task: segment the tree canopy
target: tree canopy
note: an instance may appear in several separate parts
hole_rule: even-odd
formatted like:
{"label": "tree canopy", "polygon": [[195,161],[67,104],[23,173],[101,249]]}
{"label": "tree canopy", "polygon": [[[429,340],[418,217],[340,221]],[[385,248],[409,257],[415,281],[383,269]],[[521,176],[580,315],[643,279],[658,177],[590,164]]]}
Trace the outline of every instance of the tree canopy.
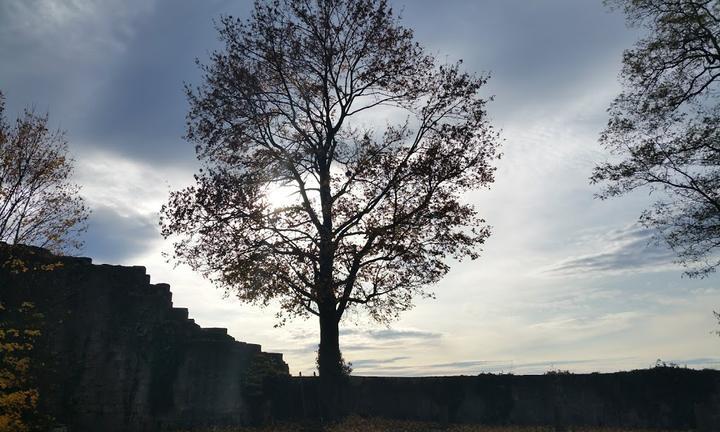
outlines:
{"label": "tree canopy", "polygon": [[402,26],[386,0],[281,0],[256,3],[249,20],[224,15],[216,25],[224,48],[212,53],[208,64],[199,63],[204,75],[200,86],[186,86],[189,103],[187,139],[196,144],[197,157],[204,163],[192,186],[172,193],[162,212],[163,235],[174,238],[174,255],[243,301],[266,305],[276,299],[281,307],[280,318],[318,316],[320,322],[319,375],[341,374],[342,366],[338,342],[338,323],[348,310],[366,311],[373,319],[385,323],[412,306],[412,297],[432,295],[428,288],[449,272],[448,258],[476,258],[490,230],[473,206],[462,201],[464,192],[488,186],[493,180],[492,161],[498,157],[498,137],[488,120],[481,91],[488,77],[462,72],[460,63],[442,64],[415,41],[411,30]]}
{"label": "tree canopy", "polygon": [[590,182],[603,184],[602,198],[618,196],[640,188],[648,188],[658,196],[655,204],[641,214],[640,221],[646,226],[656,228],[660,236],[675,250],[690,276],[703,276],[715,270],[720,263],[717,251],[720,244],[720,108],[718,102],[718,78],[720,74],[720,3],[716,0],[615,0],[606,2],[614,7],[624,9],[630,24],[644,27],[646,36],[624,53],[621,77],[624,89],[609,108],[610,119],[600,141],[616,158],[596,166]]}
{"label": "tree canopy", "polygon": [[79,186],[72,183],[73,161],[68,155],[67,141],[62,131],[51,131],[48,127],[48,115],[37,115],[33,110],[26,109],[11,125],[6,121],[3,95],[0,91],[0,240],[12,244],[28,244],[47,248],[57,253],[72,251],[82,246],[79,236],[85,229],[88,211],[79,192]]}

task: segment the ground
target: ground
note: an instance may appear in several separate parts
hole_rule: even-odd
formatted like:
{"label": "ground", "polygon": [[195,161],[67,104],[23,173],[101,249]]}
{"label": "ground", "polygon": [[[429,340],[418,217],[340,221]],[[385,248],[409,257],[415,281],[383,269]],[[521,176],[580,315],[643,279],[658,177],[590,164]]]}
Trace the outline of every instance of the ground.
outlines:
{"label": "ground", "polygon": [[[216,428],[191,431],[195,432],[324,432],[553,432],[557,431],[572,432],[651,432],[645,429],[590,427],[568,427],[564,429],[557,429],[551,426],[493,426],[471,425],[444,425],[435,423],[363,418],[359,417],[350,417],[340,423],[323,427],[316,424],[300,424],[296,423],[288,424],[277,424],[260,428]],[[664,432],[655,430],[654,432]]]}

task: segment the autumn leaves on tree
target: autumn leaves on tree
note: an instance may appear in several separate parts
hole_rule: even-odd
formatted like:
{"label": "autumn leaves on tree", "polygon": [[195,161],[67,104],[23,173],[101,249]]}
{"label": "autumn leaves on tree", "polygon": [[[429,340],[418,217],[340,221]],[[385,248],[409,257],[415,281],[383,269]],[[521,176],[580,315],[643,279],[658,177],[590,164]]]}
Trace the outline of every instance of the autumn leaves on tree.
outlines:
{"label": "autumn leaves on tree", "polygon": [[[0,241],[11,244],[28,244],[47,248],[58,254],[77,250],[82,243],[79,237],[84,230],[88,213],[83,200],[78,194],[79,187],[71,182],[72,162],[67,153],[67,144],[62,132],[48,130],[48,117],[27,109],[11,125],[6,121],[3,95],[0,91]],[[17,432],[47,429],[47,417],[37,412],[41,396],[38,391],[37,372],[46,365],[39,364],[33,352],[41,331],[43,317],[33,303],[24,301],[17,304],[0,303],[0,430]],[[0,262],[3,270],[14,272],[37,271],[22,260],[11,257]],[[54,267],[43,267],[40,271],[52,271]]]}
{"label": "autumn leaves on tree", "polygon": [[86,227],[85,223],[89,213],[79,192],[79,186],[72,183],[73,161],[68,155],[67,143],[62,131],[51,131],[48,127],[48,117],[27,109],[12,123],[8,123],[5,117],[4,95],[0,92],[0,241],[12,244],[28,244],[47,248],[57,253],[70,252],[79,249],[82,244],[80,236]]}
{"label": "autumn leaves on tree", "polygon": [[189,106],[187,138],[196,144],[197,154],[203,165],[192,187],[173,193],[162,212],[163,235],[174,238],[175,256],[242,300],[264,305],[276,300],[280,306],[280,324],[288,317],[318,317],[320,326],[319,367],[321,377],[341,376],[343,368],[339,346],[339,323],[349,310],[365,311],[376,321],[387,322],[412,306],[412,297],[432,295],[427,288],[448,273],[447,258],[475,258],[490,231],[473,206],[462,201],[464,192],[487,187],[493,180],[493,162],[498,156],[498,137],[486,118],[485,101],[479,94],[488,78],[463,72],[460,64],[442,64],[419,45],[384,0],[333,0],[312,2],[287,0],[256,4],[249,21],[226,16],[217,23],[223,49],[212,54],[200,86],[187,88]]}

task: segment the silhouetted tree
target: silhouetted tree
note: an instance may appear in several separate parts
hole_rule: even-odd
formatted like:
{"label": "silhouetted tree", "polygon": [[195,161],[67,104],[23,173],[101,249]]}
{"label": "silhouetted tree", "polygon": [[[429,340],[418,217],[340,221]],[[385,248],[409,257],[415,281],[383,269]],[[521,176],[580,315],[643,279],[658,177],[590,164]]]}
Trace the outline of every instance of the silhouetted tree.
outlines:
{"label": "silhouetted tree", "polygon": [[645,186],[661,195],[654,206],[642,213],[640,220],[645,226],[657,228],[658,232],[677,253],[689,276],[702,276],[714,270],[720,263],[717,252],[720,241],[720,109],[718,103],[718,78],[720,74],[720,2],[713,0],[614,0],[607,3],[623,8],[631,24],[645,26],[648,34],[624,54],[622,75],[624,90],[609,107],[610,120],[599,141],[618,159],[597,165],[590,180],[605,185],[601,198],[615,197]]}
{"label": "silhouetted tree", "polygon": [[78,235],[85,230],[88,213],[83,200],[78,194],[80,188],[70,181],[73,170],[73,160],[68,157],[67,144],[63,131],[50,131],[47,126],[48,115],[37,115],[34,111],[26,109],[13,125],[6,123],[4,97],[0,91],[0,240],[12,244],[29,244],[47,248],[57,253],[78,249],[82,244]]}
{"label": "silhouetted tree", "polygon": [[320,325],[319,370],[322,383],[343,375],[339,344],[339,321],[350,308],[362,308],[377,321],[386,322],[411,307],[413,295],[431,296],[427,288],[448,273],[447,257],[474,259],[490,231],[473,207],[460,201],[464,192],[486,186],[493,181],[492,161],[497,157],[498,138],[486,118],[485,101],[477,94],[487,79],[461,72],[459,64],[441,65],[414,41],[412,31],[401,26],[385,0],[280,0],[267,3],[257,2],[248,21],[225,16],[216,25],[225,48],[212,54],[201,86],[186,88],[190,104],[187,138],[196,144],[197,154],[204,166],[195,177],[196,185],[173,193],[162,212],[163,236],[175,236],[174,255],[242,300],[267,306],[274,299],[281,305],[280,323],[293,316],[318,316]]}

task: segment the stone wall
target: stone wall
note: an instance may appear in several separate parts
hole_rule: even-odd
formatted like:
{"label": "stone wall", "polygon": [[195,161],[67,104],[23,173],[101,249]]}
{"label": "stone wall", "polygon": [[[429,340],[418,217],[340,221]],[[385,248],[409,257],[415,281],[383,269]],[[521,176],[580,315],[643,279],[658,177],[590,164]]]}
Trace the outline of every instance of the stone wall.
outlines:
{"label": "stone wall", "polygon": [[189,318],[187,309],[173,307],[169,285],[151,283],[144,267],[127,267],[92,264],[90,259],[53,256],[42,248],[0,246],[0,302],[8,308],[30,301],[43,314],[42,335],[35,348],[36,362],[43,362],[39,378],[41,408],[71,431],[155,431],[209,425],[229,425],[248,424],[262,420],[262,402],[259,397],[262,377],[269,370],[282,374],[288,373],[281,354],[262,353],[260,346],[236,341],[223,328],[202,328]]}
{"label": "stone wall", "polygon": [[[0,242],[0,302],[8,309],[30,301],[43,315],[42,335],[36,345],[35,364],[40,365],[38,378],[42,411],[49,413],[70,432],[102,431],[155,432],[210,426],[243,425],[272,421],[317,419],[317,379],[312,377],[290,377],[280,354],[262,353],[259,345],[237,342],[223,328],[201,328],[188,317],[188,309],[172,307],[172,295],[167,284],[152,284],[143,267],[93,265],[88,258],[57,257],[40,248],[8,246]],[[528,425],[555,425],[559,431],[570,425],[658,428],[657,429],[720,431],[720,371],[665,368],[607,374],[560,374],[537,376],[490,375],[416,378],[350,377],[339,401],[345,412],[364,416],[439,422]]]}
{"label": "stone wall", "polygon": [[[538,425],[555,426],[557,430],[564,430],[569,426],[600,426],[670,430],[720,431],[720,371],[660,367],[652,369],[602,374],[557,374],[528,376],[500,375],[401,378],[397,377],[349,377],[341,402],[345,412],[363,416],[448,423],[471,423],[497,425]],[[272,417],[279,420],[293,421],[317,418],[317,379],[312,377],[283,377],[268,383],[268,393],[272,401]]]}

